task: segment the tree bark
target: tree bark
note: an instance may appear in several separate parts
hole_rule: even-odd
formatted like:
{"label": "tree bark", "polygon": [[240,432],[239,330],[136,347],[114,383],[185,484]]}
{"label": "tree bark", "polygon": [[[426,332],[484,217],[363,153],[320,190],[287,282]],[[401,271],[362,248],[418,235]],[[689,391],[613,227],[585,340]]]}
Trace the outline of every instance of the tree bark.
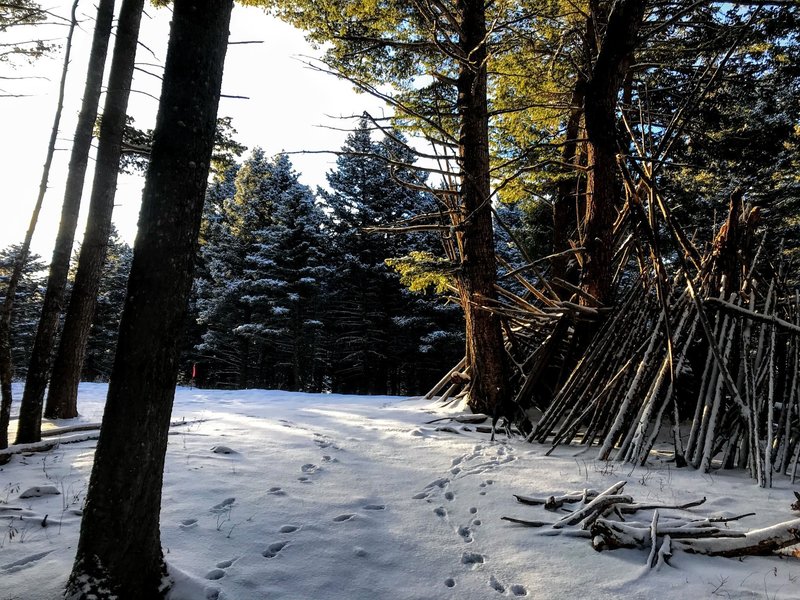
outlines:
{"label": "tree bark", "polygon": [[121,6],[101,127],[88,219],[80,252],[77,271],[51,378],[45,410],[45,417],[65,419],[78,417],[77,394],[90,330],[107,249],[116,189],[123,131],[125,124],[144,0],[124,0]]}
{"label": "tree bark", "polygon": [[75,0],[72,5],[70,24],[66,41],[64,59],[55,114],[37,197],[26,234],[18,255],[15,260],[0,313],[0,449],[8,448],[8,433],[11,407],[13,400],[11,384],[13,373],[10,338],[11,332],[11,320],[16,292],[28,258],[31,241],[37,225],[40,212],[46,192],[62,114],[65,91],[66,79],[69,68],[74,30],[77,24],[77,7],[80,0]]}
{"label": "tree bark", "polygon": [[[553,204],[553,242],[552,246],[554,254],[562,253],[570,249],[570,232],[577,221],[576,201],[578,197],[578,187],[580,179],[576,174],[566,174],[558,183]],[[586,82],[582,76],[578,75],[572,94],[565,132],[565,141],[562,150],[562,161],[566,164],[572,164],[576,166],[580,155],[577,141],[580,133],[580,127],[583,114],[583,107]],[[569,259],[566,254],[553,258],[551,272],[553,278],[565,279],[571,283],[578,283],[567,277],[567,266]],[[562,299],[568,300],[571,292],[563,292]]]}
{"label": "tree bark", "polygon": [[166,567],[160,545],[159,524],[162,482],[168,430],[178,368],[178,346],[186,314],[211,153],[233,0],[175,0],[163,85],[127,295],[104,417],[88,491],[76,559],[66,592],[68,598],[77,600],[116,595],[120,600],[163,597]]}
{"label": "tree bark", "polygon": [[621,199],[621,189],[617,175],[616,155],[618,151],[616,105],[628,60],[638,42],[638,34],[644,15],[647,0],[616,0],[611,10],[601,46],[586,88],[585,103],[585,120],[588,142],[588,172],[584,243],[586,249],[582,279],[582,288],[605,305],[611,302],[614,246],[613,225],[617,215],[617,205]]}
{"label": "tree bark", "polygon": [[465,313],[466,331],[466,352],[473,379],[470,394],[469,405],[474,411],[499,416],[507,399],[506,357],[500,323],[497,317],[483,307],[495,297],[496,272],[492,221],[488,131],[486,19],[484,0],[459,0],[457,6],[462,34],[460,38],[461,62],[457,85],[458,93],[457,108],[461,122],[459,134],[459,149],[461,162],[460,219],[462,250],[461,263],[458,278],[460,299]]}
{"label": "tree bark", "polygon": [[24,392],[21,401],[16,443],[32,443],[40,440],[42,407],[52,360],[52,350],[64,299],[67,277],[80,207],[82,193],[99,101],[114,9],[114,0],[100,0],[90,54],[83,99],[74,138],[59,227],[56,238],[42,311],[30,359]]}

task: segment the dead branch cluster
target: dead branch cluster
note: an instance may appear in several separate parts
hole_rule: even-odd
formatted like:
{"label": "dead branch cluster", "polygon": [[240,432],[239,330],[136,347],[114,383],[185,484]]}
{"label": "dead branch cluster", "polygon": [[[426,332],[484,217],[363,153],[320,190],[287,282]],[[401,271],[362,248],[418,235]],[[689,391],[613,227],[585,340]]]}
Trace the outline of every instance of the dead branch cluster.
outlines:
{"label": "dead branch cluster", "polygon": [[649,551],[646,563],[650,568],[659,568],[668,562],[675,550],[713,556],[736,557],[750,555],[769,555],[800,543],[800,519],[794,519],[768,527],[749,531],[730,527],[731,523],[753,515],[754,513],[726,517],[720,516],[699,516],[690,510],[705,503],[705,498],[679,505],[635,502],[631,495],[622,494],[626,482],[622,481],[601,492],[587,489],[556,496],[536,497],[515,495],[518,502],[525,505],[538,506],[555,515],[555,519],[533,520],[510,517],[501,517],[511,523],[539,529],[542,535],[566,535],[589,539],[594,549],[600,551],[622,548],[635,548]]}
{"label": "dead branch cluster", "polygon": [[[522,269],[500,264],[506,271],[496,297],[483,306],[501,319],[513,380],[514,398],[504,410],[530,441],[551,445],[574,444],[596,447],[599,459],[644,464],[656,445],[669,440],[675,463],[705,470],[734,467],[747,468],[760,485],[770,487],[773,473],[796,473],[800,454],[800,399],[797,392],[800,361],[800,296],[787,285],[788,265],[763,250],[766,234],[756,236],[759,210],[745,205],[741,192],[733,192],[727,218],[707,247],[700,249],[682,231],[657,193],[627,176],[627,204],[620,210],[616,225],[616,306],[606,308],[575,285],[557,278],[548,279],[532,260]],[[440,395],[445,401],[468,393],[472,374],[463,360],[432,389],[428,397]],[[671,238],[673,254],[663,254],[658,239]]]}

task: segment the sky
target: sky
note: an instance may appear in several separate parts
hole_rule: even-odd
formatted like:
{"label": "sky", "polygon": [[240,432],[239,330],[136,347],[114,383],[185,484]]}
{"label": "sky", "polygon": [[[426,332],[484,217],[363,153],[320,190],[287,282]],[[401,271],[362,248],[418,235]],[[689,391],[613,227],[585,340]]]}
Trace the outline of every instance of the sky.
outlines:
{"label": "sky", "polygon": [[[380,115],[387,109],[375,98],[355,92],[349,83],[307,67],[305,61],[322,53],[305,42],[303,33],[265,14],[261,9],[238,6],[234,8],[223,85],[223,94],[247,98],[222,98],[218,115],[232,117],[238,140],[249,148],[260,146],[268,153],[339,150],[355,121],[341,118],[369,112]],[[1,126],[0,166],[3,184],[0,248],[22,241],[36,199],[56,104],[58,84],[63,60],[63,49],[13,71],[0,65],[0,76],[26,77],[0,81],[0,89],[22,97],[0,97]],[[94,2],[82,0],[79,6],[80,27],[75,33],[59,140],[42,212],[31,249],[49,262],[57,228],[70,147],[82,95],[88,52],[92,37]],[[143,71],[158,72],[166,55],[170,10],[146,7],[136,64],[144,70],[136,70],[129,110],[139,128],[153,128],[161,81]],[[120,175],[114,221],[123,239],[133,244],[144,177]],[[325,184],[325,173],[334,166],[334,154],[292,154],[291,159],[303,183],[314,187]],[[83,208],[76,238],[82,237],[91,186],[91,166],[85,182]],[[64,25],[38,28],[43,37],[63,41],[68,29]],[[46,0],[41,4],[56,14],[68,16],[70,3]],[[18,35],[31,37],[32,27]],[[245,41],[261,41],[256,44],[236,44]]]}

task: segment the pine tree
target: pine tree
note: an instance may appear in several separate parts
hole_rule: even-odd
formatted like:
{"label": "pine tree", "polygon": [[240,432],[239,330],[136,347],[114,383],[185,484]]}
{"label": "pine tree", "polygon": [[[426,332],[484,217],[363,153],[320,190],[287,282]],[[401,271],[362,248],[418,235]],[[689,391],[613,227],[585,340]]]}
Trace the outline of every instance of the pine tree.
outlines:
{"label": "pine tree", "polygon": [[88,337],[85,357],[82,372],[82,379],[88,381],[107,381],[111,373],[116,346],[120,319],[124,302],[133,254],[133,250],[127,243],[120,239],[116,229],[112,228],[108,244],[97,297],[97,303]]}
{"label": "pine tree", "polygon": [[320,197],[329,208],[337,268],[329,285],[331,332],[337,343],[331,352],[333,390],[348,393],[384,394],[398,384],[399,374],[414,357],[409,355],[408,339],[419,339],[411,334],[412,320],[408,312],[416,300],[406,295],[385,260],[406,255],[413,249],[431,249],[431,240],[424,235],[406,236],[364,233],[364,228],[390,225],[432,208],[432,201],[427,195],[404,187],[397,180],[415,180],[410,168],[392,171],[389,162],[413,164],[415,158],[399,143],[388,138],[382,143],[372,140],[369,121],[362,119],[357,128],[347,139],[337,160],[337,168],[326,175],[330,191],[320,190]]}
{"label": "pine tree", "polygon": [[243,323],[236,328],[236,333],[258,340],[257,345],[268,348],[263,357],[271,362],[261,371],[272,374],[271,387],[308,391],[321,389],[322,351],[320,345],[323,324],[319,315],[323,283],[335,269],[325,262],[326,237],[323,231],[324,216],[309,188],[300,184],[288,158],[280,154],[273,162],[269,180],[269,194],[273,198],[274,212],[268,226],[255,232],[256,243],[246,257],[246,280],[243,300],[250,305],[251,322]]}
{"label": "pine tree", "polygon": [[257,233],[272,224],[276,197],[272,185],[278,183],[272,180],[273,165],[262,149],[256,147],[240,167],[231,168],[210,187],[206,205],[201,252],[204,276],[196,282],[198,297],[198,319],[205,330],[202,334],[202,342],[198,347],[202,360],[207,361],[211,378],[222,384],[245,388],[258,384],[260,370],[266,360],[266,348],[262,339],[251,335],[247,328],[238,330],[240,325],[255,322],[261,309],[244,299],[252,274],[248,275],[246,260],[262,240]]}
{"label": "pine tree", "polygon": [[[14,305],[15,309],[12,314],[10,329],[11,336],[10,340],[12,364],[15,368],[13,372],[14,378],[24,377],[25,371],[32,346],[44,293],[44,274],[46,265],[38,254],[28,254],[22,273],[21,280],[15,291]],[[0,293],[5,293],[16,261],[20,251],[20,245],[14,245],[0,250]]]}

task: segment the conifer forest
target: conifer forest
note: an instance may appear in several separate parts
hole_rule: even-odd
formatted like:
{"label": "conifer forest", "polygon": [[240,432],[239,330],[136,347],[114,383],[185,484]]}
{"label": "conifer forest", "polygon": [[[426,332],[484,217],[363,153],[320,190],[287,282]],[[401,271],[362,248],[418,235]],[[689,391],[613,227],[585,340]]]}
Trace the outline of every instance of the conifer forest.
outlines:
{"label": "conifer forest", "polygon": [[[26,71],[45,61],[64,63],[53,90],[52,135],[43,142],[38,198],[24,199],[30,226],[0,249],[0,466],[53,450],[51,427],[84,428],[81,386],[91,381],[108,387],[77,538],[62,585],[67,598],[157,598],[174,592],[162,539],[162,483],[175,421],[175,385],[214,395],[270,389],[333,396],[404,396],[432,402],[440,435],[481,434],[488,444],[510,439],[545,456],[579,456],[625,473],[660,461],[701,478],[731,471],[758,488],[792,489],[800,464],[800,8],[798,0],[324,0],[99,0],[93,5],[76,0],[55,9],[37,0],[0,2],[0,101],[9,120]],[[336,122],[344,140],[337,148],[303,148],[272,155],[257,143],[246,147],[224,100],[226,53],[236,37],[230,14],[256,10],[299,30],[317,54],[304,65],[386,106],[378,113],[355,106]],[[733,514],[670,522],[659,510],[688,510],[706,501],[644,505],[623,492],[624,482],[551,495],[532,473],[515,501],[561,513],[554,523],[502,516],[519,528],[589,538],[594,549],[645,548],[650,568],[661,568],[677,550],[712,556],[772,555],[800,543],[799,499],[787,516],[759,529],[726,532]],[[113,219],[119,175],[137,175],[144,183],[136,241],[122,239]],[[142,69],[160,81],[155,123],[139,123],[130,112]],[[44,202],[60,204],[51,258],[31,248]],[[171,23],[164,55],[153,52],[139,38],[149,19],[168,12]],[[324,183],[311,187],[294,163],[318,152],[330,161]],[[92,31],[86,72],[72,72],[72,38],[78,28]],[[69,154],[63,197],[53,198],[49,185],[56,152]],[[427,502],[464,472],[454,459],[451,479],[435,481],[418,496]],[[530,586],[502,584],[493,574],[485,591],[527,596]],[[60,125],[65,101],[78,112],[74,133]],[[246,598],[225,589],[173,597]],[[486,556],[464,552],[461,565],[479,569]],[[280,88],[264,63],[252,78]],[[625,521],[622,516],[655,509],[651,522]],[[69,98],[68,77],[82,82],[81,97]],[[469,544],[475,539],[475,523],[457,533]],[[59,39],[39,33],[55,22]],[[319,467],[303,466],[307,483]],[[562,597],[550,589],[534,597]]]}

